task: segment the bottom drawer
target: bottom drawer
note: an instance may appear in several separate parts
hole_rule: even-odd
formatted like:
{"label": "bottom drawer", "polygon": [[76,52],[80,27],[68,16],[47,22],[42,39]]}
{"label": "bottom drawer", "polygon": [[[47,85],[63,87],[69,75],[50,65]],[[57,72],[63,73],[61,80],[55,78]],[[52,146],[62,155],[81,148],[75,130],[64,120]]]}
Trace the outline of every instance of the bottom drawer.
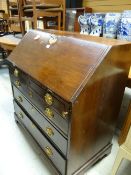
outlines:
{"label": "bottom drawer", "polygon": [[14,104],[15,112],[17,116],[24,125],[26,128],[35,139],[37,142],[41,147],[48,157],[53,163],[62,175],[66,174],[65,173],[66,161],[56,150],[44,136],[34,124],[27,116],[23,111],[17,104],[15,101]]}

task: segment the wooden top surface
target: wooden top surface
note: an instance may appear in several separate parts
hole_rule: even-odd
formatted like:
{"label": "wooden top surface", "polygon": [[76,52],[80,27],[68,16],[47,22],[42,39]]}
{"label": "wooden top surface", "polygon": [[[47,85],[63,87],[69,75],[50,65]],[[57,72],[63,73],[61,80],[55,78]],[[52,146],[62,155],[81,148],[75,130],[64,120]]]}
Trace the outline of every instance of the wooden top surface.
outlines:
{"label": "wooden top surface", "polygon": [[18,45],[21,39],[19,39],[15,37],[12,35],[6,35],[2,37],[0,37],[0,44],[10,45],[15,47],[16,46]]}
{"label": "wooden top surface", "polygon": [[88,35],[83,35],[76,32],[70,32],[64,31],[52,30],[48,31],[50,30],[46,30],[44,31],[49,32],[53,34],[54,33],[58,35],[64,36],[64,35],[69,37],[73,37],[84,40],[88,41],[87,40],[98,43],[104,44],[109,46],[120,45],[124,45],[128,43],[130,43],[131,45],[131,42],[126,41],[122,40],[112,39],[101,37],[94,36]]}
{"label": "wooden top surface", "polygon": [[[106,45],[106,39],[98,39],[97,43],[94,37],[85,37],[83,40],[83,36],[77,34],[75,39],[73,34],[69,34],[68,32],[64,32],[64,33],[56,31],[55,34],[59,34],[57,37],[57,42],[49,47],[49,39],[51,38],[51,34],[46,32],[34,31],[30,31],[25,36],[20,43],[14,50],[11,54],[8,59],[15,65],[25,72],[50,89],[66,100],[72,102],[76,97],[85,85],[95,69],[104,58],[110,49],[112,45],[124,44],[125,42],[113,40],[110,41],[111,45],[109,43]],[[39,36],[38,40],[35,36]]]}

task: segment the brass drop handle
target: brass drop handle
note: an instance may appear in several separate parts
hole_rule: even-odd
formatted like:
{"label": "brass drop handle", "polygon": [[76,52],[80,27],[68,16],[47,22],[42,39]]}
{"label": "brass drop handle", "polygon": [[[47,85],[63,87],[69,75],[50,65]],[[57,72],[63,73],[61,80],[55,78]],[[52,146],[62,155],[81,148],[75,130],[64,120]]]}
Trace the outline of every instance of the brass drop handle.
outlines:
{"label": "brass drop handle", "polygon": [[49,127],[47,127],[46,130],[47,135],[50,137],[54,135],[54,134],[53,130]]}
{"label": "brass drop handle", "polygon": [[18,115],[19,118],[22,119],[24,118],[23,114],[20,112]]}
{"label": "brass drop handle", "polygon": [[22,103],[23,101],[22,97],[20,96],[18,96],[17,99],[18,102]]}
{"label": "brass drop handle", "polygon": [[53,153],[50,147],[48,145],[45,149],[45,151],[48,156],[52,156],[53,154]]}
{"label": "brass drop handle", "polygon": [[16,68],[14,71],[14,76],[17,77],[19,76],[19,72]]}
{"label": "brass drop handle", "polygon": [[62,117],[66,119],[68,115],[68,112],[62,112]]}
{"label": "brass drop handle", "polygon": [[54,116],[53,112],[50,108],[46,108],[45,111],[46,116],[50,119],[52,119]]}
{"label": "brass drop handle", "polygon": [[29,91],[29,95],[32,99],[33,95],[33,92],[31,91]]}
{"label": "brass drop handle", "polygon": [[48,93],[46,93],[44,97],[45,102],[49,105],[52,105],[53,101],[53,97]]}
{"label": "brass drop handle", "polygon": [[17,87],[18,89],[21,85],[20,82],[21,81],[17,80],[16,79],[15,84]]}

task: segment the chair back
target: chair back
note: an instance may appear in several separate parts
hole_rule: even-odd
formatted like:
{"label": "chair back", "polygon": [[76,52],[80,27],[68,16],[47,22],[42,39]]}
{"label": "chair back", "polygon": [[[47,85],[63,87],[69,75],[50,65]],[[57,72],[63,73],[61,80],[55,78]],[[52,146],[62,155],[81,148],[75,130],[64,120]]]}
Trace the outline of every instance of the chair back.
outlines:
{"label": "chair back", "polygon": [[65,0],[41,0],[41,3],[54,4],[58,4],[62,5],[63,8],[65,8]]}
{"label": "chair back", "polygon": [[[24,5],[32,5],[32,0],[24,0]],[[40,4],[42,0],[35,0],[36,4]]]}
{"label": "chair back", "polygon": [[40,0],[43,1],[45,3],[49,3],[54,4],[58,3],[59,4],[63,3],[64,0]]}
{"label": "chair back", "polygon": [[[35,0],[36,4],[44,3],[51,4],[60,4],[64,5],[65,4],[65,0]],[[28,4],[32,4],[32,0],[24,0],[25,4],[30,5]]]}
{"label": "chair back", "polygon": [[6,1],[8,2],[10,6],[18,5],[17,4],[17,0],[10,0]]}

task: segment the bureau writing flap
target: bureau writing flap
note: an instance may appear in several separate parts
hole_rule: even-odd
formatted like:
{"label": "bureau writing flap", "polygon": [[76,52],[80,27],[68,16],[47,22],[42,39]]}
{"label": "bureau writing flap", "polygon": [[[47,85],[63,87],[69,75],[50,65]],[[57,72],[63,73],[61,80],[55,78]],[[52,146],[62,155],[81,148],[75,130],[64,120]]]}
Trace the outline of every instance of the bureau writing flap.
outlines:
{"label": "bureau writing flap", "polygon": [[[121,47],[130,46],[130,44],[126,42],[120,41],[111,40],[88,36],[85,37],[78,34],[70,33],[69,32],[47,31],[44,32],[40,31],[30,30],[24,37],[18,46],[13,51],[8,58],[9,61],[41,83],[56,93],[63,98],[68,101],[74,101],[77,96],[81,91],[86,84],[97,68],[105,58],[111,59],[107,57],[113,53],[111,52],[116,52],[117,48]],[[119,56],[120,56],[118,52],[115,56],[115,62],[116,64]],[[126,57],[127,52],[124,56]]]}

